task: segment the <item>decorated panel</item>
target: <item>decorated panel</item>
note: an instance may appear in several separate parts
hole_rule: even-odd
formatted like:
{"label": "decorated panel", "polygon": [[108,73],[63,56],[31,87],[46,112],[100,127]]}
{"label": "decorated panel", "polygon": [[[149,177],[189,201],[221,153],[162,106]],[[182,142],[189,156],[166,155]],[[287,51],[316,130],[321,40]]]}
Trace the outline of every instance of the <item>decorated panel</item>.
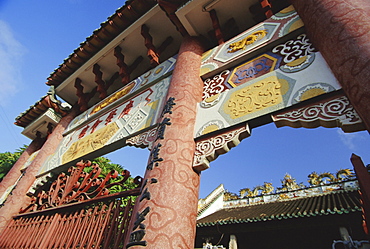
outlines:
{"label": "decorated panel", "polygon": [[[171,57],[166,61],[162,63],[153,69],[147,72],[131,82],[129,84],[115,92],[103,100],[75,118],[69,125],[65,133],[67,134],[73,131],[78,128],[90,119],[97,115],[106,109],[118,104],[126,100],[144,89],[149,87],[150,85],[164,77],[173,70],[176,61],[176,57]],[[159,87],[163,87],[163,84],[159,86]]]}
{"label": "decorated panel", "polygon": [[[64,134],[64,138],[56,152],[50,156],[39,172],[41,174],[49,171],[52,169],[65,164],[102,148],[120,140],[125,141],[126,139],[139,136],[142,137],[140,131],[147,131],[150,127],[155,127],[158,116],[158,110],[160,110],[167,93],[170,80],[170,77],[164,78],[168,73],[172,71],[175,63],[175,58],[171,58],[138,78],[75,118],[70,124]],[[148,145],[152,136],[148,136],[148,141],[144,144]],[[152,128],[150,134],[154,132]]]}
{"label": "decorated panel", "polygon": [[302,21],[292,6],[289,7],[284,9],[270,18],[233,38],[222,45],[214,48],[204,53],[202,58],[201,75],[204,75],[214,70],[225,67],[229,63],[248,54],[265,45],[271,43],[288,34],[304,26]]}
{"label": "decorated panel", "polygon": [[277,45],[268,51],[233,68],[228,69],[204,81],[204,85],[203,98],[198,107],[197,119],[195,131],[195,138],[211,132],[247,121],[260,116],[280,110],[316,96],[338,90],[340,86],[328,67],[320,52],[316,51],[305,34],[301,34],[292,39]]}

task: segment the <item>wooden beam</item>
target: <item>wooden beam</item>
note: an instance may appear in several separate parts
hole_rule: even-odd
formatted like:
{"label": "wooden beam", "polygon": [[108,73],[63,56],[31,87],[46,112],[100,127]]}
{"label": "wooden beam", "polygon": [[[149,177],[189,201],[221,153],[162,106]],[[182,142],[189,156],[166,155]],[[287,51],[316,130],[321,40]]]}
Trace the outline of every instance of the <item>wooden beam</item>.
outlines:
{"label": "wooden beam", "polygon": [[121,76],[121,81],[123,85],[126,85],[130,80],[130,76],[133,70],[140,64],[143,59],[142,55],[137,58],[136,59],[131,66],[128,66],[124,61],[124,56],[121,51],[122,51],[121,47],[119,46],[117,46],[114,50],[114,55],[117,59],[116,65],[120,68],[119,73],[120,78]]}
{"label": "wooden beam", "polygon": [[79,110],[82,112],[87,110],[88,108],[88,103],[92,97],[96,94],[97,90],[97,87],[96,87],[89,93],[84,93],[83,91],[82,80],[78,78],[76,78],[75,83],[74,85],[77,90],[76,91],[76,95],[78,98],[78,100],[77,105],[79,106]]}
{"label": "wooden beam", "polygon": [[216,39],[217,39],[218,45],[220,45],[224,43],[224,36],[222,32],[221,28],[217,15],[216,11],[213,9],[209,11],[209,13],[211,18],[214,31]]}
{"label": "wooden beam", "polygon": [[153,39],[151,35],[149,33],[149,29],[144,23],[141,28],[141,33],[145,40],[145,45],[147,48],[148,49],[147,54],[150,60],[150,64],[154,67],[158,65],[159,65],[159,56],[153,43]]}
{"label": "wooden beam", "polygon": [[121,81],[124,85],[128,83],[130,79],[130,75],[127,64],[124,61],[124,56],[121,51],[122,51],[121,47],[119,46],[117,46],[114,50],[114,55],[117,59],[117,61],[116,63],[119,68],[119,76],[121,77]]}
{"label": "wooden beam", "polygon": [[102,78],[103,73],[101,72],[100,67],[97,63],[93,65],[93,70],[92,70],[95,76],[95,82],[98,86],[97,87],[97,92],[99,93],[99,97],[101,100],[105,98],[107,95],[107,93],[105,83],[103,79]]}

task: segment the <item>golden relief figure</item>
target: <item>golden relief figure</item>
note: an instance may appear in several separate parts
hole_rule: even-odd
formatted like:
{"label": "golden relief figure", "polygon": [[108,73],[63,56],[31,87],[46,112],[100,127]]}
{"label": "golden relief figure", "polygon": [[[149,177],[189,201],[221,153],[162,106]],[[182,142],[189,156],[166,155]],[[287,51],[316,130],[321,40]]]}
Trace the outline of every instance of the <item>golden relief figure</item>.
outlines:
{"label": "golden relief figure", "polygon": [[261,81],[251,85],[243,88],[231,94],[229,99],[224,106],[224,112],[230,115],[231,118],[234,119],[241,117],[259,110],[279,104],[283,101],[281,89],[281,84],[278,78],[272,76],[265,79]]}
{"label": "golden relief figure", "polygon": [[124,96],[128,94],[134,86],[135,84],[133,83],[131,83],[121,90],[108,97],[102,102],[94,107],[90,114],[91,115],[99,111]]}
{"label": "golden relief figure", "polygon": [[252,33],[252,34],[247,36],[241,40],[230,44],[228,48],[231,49],[227,52],[229,53],[233,53],[236,52],[240,50],[244,50],[246,47],[247,46],[252,44],[259,40],[260,40],[268,34],[267,30],[260,30],[258,31]]}
{"label": "golden relief figure", "polygon": [[62,159],[63,164],[78,158],[103,147],[109,140],[120,128],[114,122],[110,124],[83,138],[78,140],[71,145],[67,151],[63,154]]}

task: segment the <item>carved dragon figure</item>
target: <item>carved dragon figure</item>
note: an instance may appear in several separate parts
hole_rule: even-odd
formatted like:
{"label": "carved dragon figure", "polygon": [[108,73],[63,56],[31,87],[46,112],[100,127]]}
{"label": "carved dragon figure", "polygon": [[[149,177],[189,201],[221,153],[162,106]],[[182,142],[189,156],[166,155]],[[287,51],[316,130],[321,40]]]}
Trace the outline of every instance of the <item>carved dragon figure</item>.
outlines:
{"label": "carved dragon figure", "polygon": [[272,183],[265,182],[263,186],[256,186],[251,192],[250,188],[246,188],[242,189],[239,191],[240,195],[241,198],[246,197],[254,197],[259,195],[259,192],[264,195],[272,193],[274,190],[274,186],[273,188]]}
{"label": "carved dragon figure", "polygon": [[336,181],[342,181],[349,178],[353,177],[354,175],[352,171],[353,170],[347,169],[343,169],[339,170],[336,174]]}
{"label": "carved dragon figure", "polygon": [[328,172],[327,172],[320,174],[320,175],[315,172],[313,172],[309,175],[308,176],[310,185],[316,186],[321,184],[330,183],[334,183],[343,181],[354,176],[351,170],[349,169],[341,169],[336,173],[336,177],[332,174]]}
{"label": "carved dragon figure", "polygon": [[336,179],[333,174],[329,173],[330,172],[327,172],[320,174],[318,180],[319,184],[324,183],[322,184],[332,183],[336,182]]}
{"label": "carved dragon figure", "polygon": [[252,190],[251,192],[250,188],[244,188],[240,190],[239,193],[241,198],[246,197],[251,197],[252,195]]}
{"label": "carved dragon figure", "polygon": [[274,190],[274,186],[273,188],[272,183],[266,182],[264,184],[264,188],[262,194],[269,194],[273,192]]}
{"label": "carved dragon figure", "polygon": [[319,176],[317,172],[312,172],[312,173],[308,175],[309,180],[308,178],[308,180],[309,184],[315,186],[315,185],[319,185],[319,181],[318,180]]}
{"label": "carved dragon figure", "polygon": [[234,200],[238,199],[238,196],[236,194],[229,192],[225,192],[224,195],[224,201]]}
{"label": "carved dragon figure", "polygon": [[233,53],[239,50],[244,50],[248,45],[252,44],[257,41],[260,40],[267,35],[267,30],[261,30],[254,32],[250,35],[247,36],[243,39],[236,42],[230,44],[228,48],[231,49],[227,52],[229,53]]}
{"label": "carved dragon figure", "polygon": [[303,186],[301,186],[296,183],[296,179],[291,176],[290,174],[286,173],[283,180],[281,180],[282,186],[283,187],[278,189],[281,191],[286,191],[295,190],[300,188]]}

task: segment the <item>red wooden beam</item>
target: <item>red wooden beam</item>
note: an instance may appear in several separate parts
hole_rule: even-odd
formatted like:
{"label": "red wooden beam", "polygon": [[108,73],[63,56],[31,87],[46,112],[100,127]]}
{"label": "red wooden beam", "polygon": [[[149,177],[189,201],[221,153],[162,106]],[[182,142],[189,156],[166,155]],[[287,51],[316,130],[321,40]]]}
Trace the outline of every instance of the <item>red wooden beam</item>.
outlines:
{"label": "red wooden beam", "polygon": [[74,85],[77,90],[76,93],[77,98],[78,96],[78,100],[77,105],[78,105],[81,112],[82,112],[88,109],[88,103],[90,99],[94,96],[97,90],[97,88],[95,88],[89,93],[84,93],[83,90],[84,89],[81,83],[82,83],[82,80],[78,78],[76,78],[75,83],[75,85]]}
{"label": "red wooden beam", "polygon": [[149,29],[144,23],[141,28],[141,33],[145,40],[145,45],[147,48],[148,49],[147,54],[150,60],[150,64],[154,67],[158,65],[159,65],[159,56],[153,43],[153,39],[151,35],[149,33]]}
{"label": "red wooden beam", "polygon": [[128,66],[127,66],[124,61],[124,56],[121,51],[122,51],[121,47],[119,46],[117,46],[114,50],[114,55],[117,59],[116,65],[117,64],[120,70],[119,71],[119,76],[121,77],[121,81],[124,85],[128,83],[130,79],[130,75]]}
{"label": "red wooden beam", "polygon": [[128,66],[124,61],[124,56],[121,51],[122,51],[121,47],[119,46],[117,46],[114,50],[114,55],[117,59],[117,61],[116,63],[120,69],[119,72],[119,76],[121,77],[121,81],[123,85],[126,85],[130,80],[130,75],[135,68],[140,64],[144,57],[140,56],[134,61],[132,65]]}
{"label": "red wooden beam", "polygon": [[219,45],[223,44],[224,42],[224,38],[223,34],[221,30],[221,28],[217,15],[216,11],[213,9],[209,11],[210,16],[212,21],[213,28],[214,30],[215,36]]}
{"label": "red wooden beam", "polygon": [[97,87],[97,92],[99,93],[99,97],[100,99],[104,99],[107,95],[107,93],[105,83],[103,79],[102,78],[103,73],[101,72],[100,67],[96,62],[93,67],[93,72],[95,76],[95,82],[98,86]]}
{"label": "red wooden beam", "polygon": [[260,3],[266,17],[266,18],[270,18],[273,14],[272,10],[272,6],[269,0],[260,0]]}

